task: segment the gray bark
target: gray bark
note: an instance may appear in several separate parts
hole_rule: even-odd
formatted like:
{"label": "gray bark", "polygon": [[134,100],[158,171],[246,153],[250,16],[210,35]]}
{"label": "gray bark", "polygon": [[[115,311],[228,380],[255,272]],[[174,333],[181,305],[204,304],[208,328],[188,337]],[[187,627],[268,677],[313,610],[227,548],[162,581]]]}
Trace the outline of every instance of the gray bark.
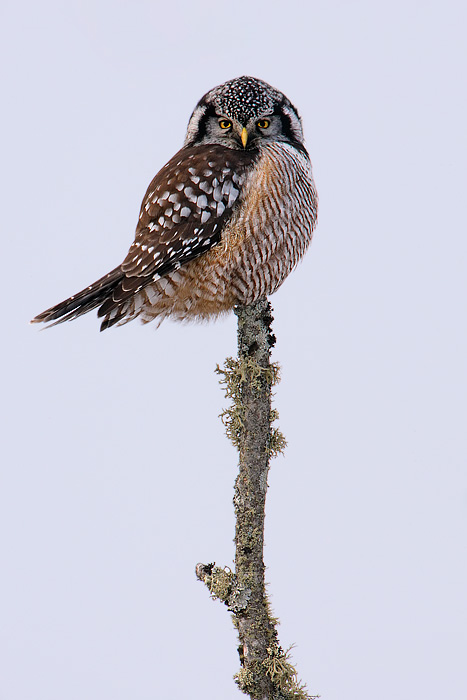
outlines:
{"label": "gray bark", "polygon": [[234,503],[236,516],[235,551],[235,572],[240,590],[250,590],[248,605],[243,614],[237,617],[240,644],[239,651],[243,667],[257,676],[254,695],[250,694],[250,698],[273,698],[274,688],[272,681],[264,672],[259,674],[262,662],[268,658],[268,651],[276,637],[274,622],[270,619],[265,591],[263,552],[264,538],[265,506],[270,453],[271,431],[271,394],[272,374],[270,370],[270,351],[275,341],[271,331],[272,314],[269,302],[264,299],[251,306],[236,308],[238,320],[238,355],[240,363],[251,360],[264,371],[242,383],[241,394],[243,413],[243,428],[239,442],[239,471],[235,485]]}
{"label": "gray bark", "polygon": [[222,600],[233,614],[233,621],[239,636],[238,650],[241,667],[235,677],[239,688],[253,700],[311,700],[305,686],[298,682],[296,672],[289,659],[289,651],[284,652],[279,645],[276,629],[277,621],[271,614],[265,590],[263,555],[266,493],[270,457],[284,450],[285,440],[279,431],[270,426],[278,414],[271,409],[271,388],[278,380],[278,367],[270,362],[270,351],[276,341],[271,329],[272,309],[267,299],[262,299],[254,304],[236,307],[235,312],[238,318],[238,359],[226,361],[224,370],[219,369],[227,396],[232,399],[232,406],[224,412],[223,419],[227,434],[239,450],[239,472],[235,482],[234,501],[236,519],[235,540],[235,571],[210,564],[197,564],[196,574],[208,587],[213,597]]}

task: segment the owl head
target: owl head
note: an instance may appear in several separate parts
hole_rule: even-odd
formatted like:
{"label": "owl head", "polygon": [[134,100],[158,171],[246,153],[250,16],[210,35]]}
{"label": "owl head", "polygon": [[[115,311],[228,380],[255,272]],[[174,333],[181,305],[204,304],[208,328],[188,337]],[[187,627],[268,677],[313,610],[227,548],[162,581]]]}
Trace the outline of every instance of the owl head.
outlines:
{"label": "owl head", "polygon": [[243,76],[226,82],[214,88],[204,95],[197,104],[189,121],[184,146],[212,144],[220,144],[232,149],[243,150],[259,149],[268,142],[287,142],[299,149],[304,149],[304,141],[301,120],[297,110],[285,95],[262,80],[247,76]]}

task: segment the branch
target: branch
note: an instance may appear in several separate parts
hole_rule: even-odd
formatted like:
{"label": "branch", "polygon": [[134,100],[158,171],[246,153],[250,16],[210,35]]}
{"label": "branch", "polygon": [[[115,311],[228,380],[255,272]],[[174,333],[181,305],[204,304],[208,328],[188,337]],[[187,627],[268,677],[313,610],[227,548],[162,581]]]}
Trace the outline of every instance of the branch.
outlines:
{"label": "branch", "polygon": [[283,651],[279,644],[276,628],[278,621],[272,616],[265,589],[263,553],[264,537],[265,503],[270,458],[283,450],[286,443],[281,433],[271,425],[277,417],[277,411],[271,409],[271,389],[279,380],[279,367],[270,362],[270,352],[276,341],[271,329],[272,309],[267,299],[262,299],[254,304],[236,307],[235,312],[238,318],[238,359],[227,358],[224,369],[217,368],[227,397],[232,398],[232,405],[221,414],[227,434],[239,451],[239,471],[235,484],[234,502],[236,518],[235,545],[235,572],[208,564],[197,564],[196,576],[207,585],[213,598],[221,599],[233,614],[233,621],[239,636],[239,653],[241,668],[235,677],[238,687],[253,700],[310,700],[305,687],[298,682],[296,672],[289,659],[289,651]]}

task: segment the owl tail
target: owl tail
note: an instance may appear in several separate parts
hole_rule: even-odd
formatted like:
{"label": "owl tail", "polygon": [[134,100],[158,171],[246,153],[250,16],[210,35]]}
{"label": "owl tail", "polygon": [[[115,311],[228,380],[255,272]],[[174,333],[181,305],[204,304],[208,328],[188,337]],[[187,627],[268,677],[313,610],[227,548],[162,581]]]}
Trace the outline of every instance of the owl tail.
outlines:
{"label": "owl tail", "polygon": [[106,275],[88,287],[64,301],[52,307],[41,313],[32,319],[31,323],[37,323],[41,322],[48,323],[50,327],[76,318],[98,307],[111,297],[112,293],[124,276],[120,267],[117,267]]}

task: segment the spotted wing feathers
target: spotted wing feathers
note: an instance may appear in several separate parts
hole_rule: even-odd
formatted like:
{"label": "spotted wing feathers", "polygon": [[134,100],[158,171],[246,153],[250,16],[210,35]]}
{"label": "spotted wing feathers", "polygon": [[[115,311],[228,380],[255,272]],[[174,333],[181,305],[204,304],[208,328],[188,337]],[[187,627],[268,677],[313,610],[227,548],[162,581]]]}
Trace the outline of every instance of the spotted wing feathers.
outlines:
{"label": "spotted wing feathers", "polygon": [[239,196],[244,179],[246,166],[252,162],[254,155],[244,152],[238,153],[221,146],[214,145],[207,147],[190,147],[182,149],[159,173],[150,184],[142,204],[135,240],[121,267],[125,274],[145,279],[156,273],[160,276],[205,252],[210,247],[219,241],[224,222],[230,215]]}
{"label": "spotted wing feathers", "polygon": [[143,199],[134,242],[121,266],[78,294],[37,316],[33,321],[60,322],[72,319],[99,306],[98,316],[103,317],[102,329],[119,322],[125,316],[129,299],[143,288],[201,255],[220,241],[222,231],[234,208],[241,200],[242,187],[249,168],[257,156],[256,151],[237,151],[219,145],[183,147],[161,170],[152,181]]}

